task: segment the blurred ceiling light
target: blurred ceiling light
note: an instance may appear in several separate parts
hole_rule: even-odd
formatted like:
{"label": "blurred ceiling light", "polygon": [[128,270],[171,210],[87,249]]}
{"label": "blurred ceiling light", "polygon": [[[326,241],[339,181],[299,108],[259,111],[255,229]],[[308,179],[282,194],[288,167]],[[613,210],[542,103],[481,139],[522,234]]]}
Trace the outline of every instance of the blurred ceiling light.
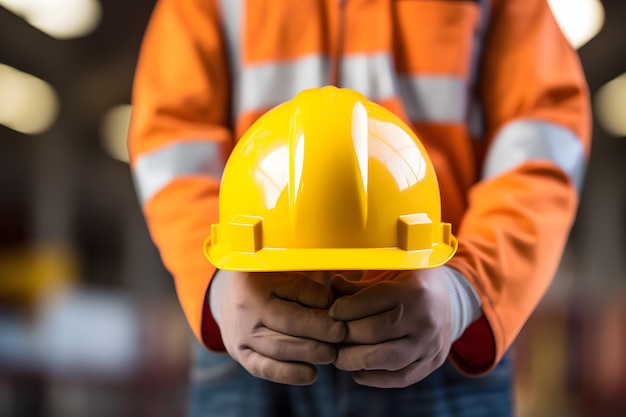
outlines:
{"label": "blurred ceiling light", "polygon": [[124,162],[128,162],[129,158],[127,148],[127,136],[130,122],[131,112],[131,105],[126,104],[113,107],[103,117],[100,127],[102,145],[107,155],[117,160]]}
{"label": "blurred ceiling light", "polygon": [[595,110],[599,123],[605,131],[614,136],[619,137],[626,137],[626,118],[624,114],[624,109],[626,109],[626,73],[625,73],[610,81],[598,90],[595,97]]}
{"label": "blurred ceiling light", "polygon": [[38,134],[48,129],[55,122],[59,109],[59,102],[56,92],[48,83],[34,76],[6,65],[0,64],[0,123],[16,131],[27,134]]}
{"label": "blurred ceiling light", "polygon": [[604,23],[605,14],[603,4],[598,0],[548,0],[554,16],[565,36],[573,47],[577,49],[581,47],[599,33]]}
{"label": "blurred ceiling light", "polygon": [[69,39],[88,35],[96,29],[102,17],[102,8],[99,0],[0,0],[0,5],[20,16],[33,26],[52,37],[59,39]]}

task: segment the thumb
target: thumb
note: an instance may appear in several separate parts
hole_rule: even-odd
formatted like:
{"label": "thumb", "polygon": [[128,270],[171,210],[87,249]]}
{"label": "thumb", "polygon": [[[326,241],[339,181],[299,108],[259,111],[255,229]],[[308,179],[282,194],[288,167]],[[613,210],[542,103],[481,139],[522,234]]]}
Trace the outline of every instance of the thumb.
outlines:
{"label": "thumb", "polygon": [[371,282],[350,280],[341,274],[335,274],[332,278],[330,282],[330,287],[333,292],[339,296],[343,296],[352,295],[365,288],[371,286]]}

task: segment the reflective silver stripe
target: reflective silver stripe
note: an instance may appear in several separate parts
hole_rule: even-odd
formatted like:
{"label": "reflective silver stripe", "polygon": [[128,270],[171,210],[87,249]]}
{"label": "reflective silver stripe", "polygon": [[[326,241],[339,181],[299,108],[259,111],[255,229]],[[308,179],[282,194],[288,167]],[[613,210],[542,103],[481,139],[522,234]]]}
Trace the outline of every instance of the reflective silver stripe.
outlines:
{"label": "reflective silver stripe", "polygon": [[487,154],[483,169],[483,178],[491,178],[511,170],[528,161],[546,160],[555,164],[559,167],[568,175],[579,190],[582,184],[586,164],[585,160],[583,144],[570,130],[552,123],[541,121],[524,120],[513,122],[503,127],[496,137]]}
{"label": "reflective silver stripe", "polygon": [[237,111],[249,111],[270,108],[292,98],[302,90],[327,85],[329,81],[329,62],[327,57],[318,54],[314,54],[290,61],[280,61],[267,64],[246,67],[242,68],[240,81],[241,85],[240,106]]}
{"label": "reflective silver stripe", "polygon": [[[241,77],[241,91],[246,93],[240,96],[241,107],[237,110],[246,111],[264,109],[272,107],[292,98],[300,91],[308,88],[321,87],[329,83],[329,58],[323,55],[316,54],[306,56],[295,60],[275,62],[242,68]],[[394,96],[395,91],[391,57],[386,53],[349,55],[342,58],[340,77],[343,81],[342,87],[352,88],[362,93],[372,100],[380,100]]]}
{"label": "reflective silver stripe", "polygon": [[346,87],[359,91],[371,100],[382,100],[390,98],[397,95],[396,81],[392,58],[389,53],[383,52],[370,54],[358,54],[344,56],[341,61],[340,72],[341,87]]}
{"label": "reflective silver stripe", "polygon": [[221,177],[225,163],[221,155],[220,149],[217,143],[205,141],[180,141],[145,154],[138,158],[134,164],[133,175],[140,202],[142,206],[167,185],[177,178],[189,175],[198,175],[214,177],[218,179]]}
{"label": "reflective silver stripe", "polygon": [[[398,88],[395,87],[390,57],[383,53],[348,56],[342,60],[341,77],[344,81],[342,86],[356,89],[374,101],[392,97],[399,91],[410,118],[414,121],[449,122],[456,123],[465,121],[467,106],[467,82],[460,77],[444,76],[403,76],[398,78]],[[310,55],[303,58],[242,68],[241,77],[241,91],[246,93],[240,96],[240,107],[237,111],[247,111],[267,109],[292,98],[300,91],[308,88],[321,87],[328,84],[329,62],[327,57],[320,55]]]}
{"label": "reflective silver stripe", "polygon": [[466,81],[460,77],[448,76],[421,76],[400,76],[398,80],[400,94],[410,119],[415,122],[423,121],[428,122],[457,123],[466,121],[468,87]]}
{"label": "reflective silver stripe", "polygon": [[234,121],[237,116],[237,110],[240,106],[239,102],[241,89],[238,82],[240,71],[240,39],[241,23],[244,19],[242,3],[241,5],[242,0],[219,0],[220,11],[222,19],[222,31],[227,47],[227,53],[232,83],[232,94],[233,98],[231,110],[231,122],[234,126]]}

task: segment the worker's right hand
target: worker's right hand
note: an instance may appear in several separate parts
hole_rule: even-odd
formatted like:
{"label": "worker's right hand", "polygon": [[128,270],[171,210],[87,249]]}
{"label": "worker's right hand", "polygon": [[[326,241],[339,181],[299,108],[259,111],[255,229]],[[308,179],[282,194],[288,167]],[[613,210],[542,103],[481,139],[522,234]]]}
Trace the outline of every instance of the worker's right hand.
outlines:
{"label": "worker's right hand", "polygon": [[229,354],[254,376],[275,382],[294,385],[312,384],[317,378],[316,364],[331,364],[338,354],[336,345],[342,341],[346,332],[345,324],[315,310],[327,310],[334,300],[333,293],[325,286],[307,277],[304,273],[292,272],[254,273],[225,271],[221,270],[213,278],[210,297],[211,309],[219,326],[224,344]]}

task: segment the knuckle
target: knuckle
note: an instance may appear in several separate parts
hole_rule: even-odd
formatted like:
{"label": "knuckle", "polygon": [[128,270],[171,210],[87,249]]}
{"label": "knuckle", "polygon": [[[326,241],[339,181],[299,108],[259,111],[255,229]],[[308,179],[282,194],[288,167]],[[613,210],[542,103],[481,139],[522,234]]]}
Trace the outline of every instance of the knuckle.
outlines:
{"label": "knuckle", "polygon": [[384,369],[389,359],[389,350],[381,349],[368,349],[363,355],[362,360],[361,358],[362,369],[369,370]]}
{"label": "knuckle", "polygon": [[328,364],[333,363],[337,355],[337,348],[335,345],[309,339],[297,338],[292,340],[278,341],[272,345],[271,350],[268,355],[277,360],[284,361],[295,361],[313,364]]}
{"label": "knuckle", "polygon": [[435,309],[426,309],[422,314],[422,331],[434,332],[438,329],[439,325],[440,317],[438,313]]}
{"label": "knuckle", "polygon": [[324,343],[317,342],[315,348],[311,350],[314,352],[314,357],[311,363],[323,365],[324,364],[329,364],[333,363],[336,359],[338,354],[338,350],[336,346]]}
{"label": "knuckle", "polygon": [[387,355],[387,369],[391,371],[395,371],[406,367],[411,362],[411,358],[407,358],[407,354],[406,350],[401,348],[398,344],[392,344],[392,348],[388,350]]}
{"label": "knuckle", "polygon": [[439,349],[435,357],[435,362],[436,368],[438,368],[443,365],[448,356],[448,350],[444,348],[443,344],[442,342],[442,346]]}
{"label": "knuckle", "polygon": [[249,354],[242,364],[247,371],[251,374],[256,377],[272,381],[274,381],[274,369],[270,365],[269,361],[265,359],[265,358],[258,354]]}
{"label": "knuckle", "polygon": [[267,380],[276,382],[280,382],[279,381],[275,379],[275,370],[266,362],[268,361],[263,361],[257,369],[258,372],[260,377]]}
{"label": "knuckle", "polygon": [[317,371],[312,365],[291,363],[278,361],[266,357],[248,349],[246,352],[242,352],[241,357],[241,364],[252,376],[277,383],[297,385],[305,385],[313,383],[317,378]]}
{"label": "knuckle", "polygon": [[411,279],[411,281],[412,287],[416,294],[422,295],[423,294],[428,291],[428,285],[427,280],[423,279],[422,275],[420,274],[415,274]]}
{"label": "knuckle", "polygon": [[387,325],[390,326],[395,326],[400,325],[404,316],[404,304],[399,304],[391,310],[388,314],[387,319]]}
{"label": "knuckle", "polygon": [[289,288],[291,293],[294,298],[299,299],[309,294],[314,290],[311,287],[311,282],[309,279],[302,276],[295,276],[290,282]]}
{"label": "knuckle", "polygon": [[345,323],[336,320],[326,315],[322,315],[311,311],[303,319],[299,326],[302,334],[306,334],[310,338],[330,343],[339,343],[344,340],[346,333],[346,328]]}
{"label": "knuckle", "polygon": [[383,316],[382,321],[374,319],[367,319],[346,323],[347,331],[350,335],[351,340],[357,343],[368,344],[376,343],[380,339],[381,333],[385,332],[384,323],[381,327],[376,324],[386,322]]}
{"label": "knuckle", "polygon": [[321,308],[329,309],[331,307],[335,299],[335,296],[333,292],[329,291],[326,293],[325,306]]}
{"label": "knuckle", "polygon": [[272,356],[276,359],[281,359],[288,358],[293,348],[292,344],[285,341],[277,340],[272,346]]}
{"label": "knuckle", "polygon": [[297,355],[297,360],[306,363],[323,365],[333,363],[337,356],[337,348],[333,345],[316,341],[310,341],[307,343],[302,345]]}
{"label": "knuckle", "polygon": [[296,303],[289,303],[287,309],[286,314],[280,316],[281,328],[282,331],[287,334],[292,335],[300,328],[307,325],[306,321],[306,317],[303,318],[301,312]]}
{"label": "knuckle", "polygon": [[347,329],[347,325],[343,322],[328,318],[330,320],[330,324],[328,330],[326,339],[330,343],[340,343],[344,340],[346,336],[348,331]]}
{"label": "knuckle", "polygon": [[399,383],[397,387],[400,388],[405,388],[417,382],[418,382],[418,380],[412,373],[408,372],[403,372],[401,376],[398,381]]}
{"label": "knuckle", "polygon": [[395,382],[395,387],[400,388],[405,388],[418,382],[423,379],[426,375],[422,375],[422,362],[416,362],[411,365],[401,370],[394,373],[396,375]]}
{"label": "knuckle", "polygon": [[406,358],[406,352],[402,349],[395,343],[392,343],[389,347],[378,354],[375,358],[379,363],[375,364],[380,368],[389,371],[396,371],[405,367],[409,361]]}
{"label": "knuckle", "polygon": [[432,373],[436,369],[433,365],[433,361],[423,360],[419,360],[403,370],[404,372],[404,380],[405,386],[411,385],[416,383],[422,380]]}
{"label": "knuckle", "polygon": [[308,385],[313,383],[317,378],[317,372],[314,367],[308,366],[303,369],[298,369],[292,373],[292,380],[291,384],[296,385]]}
{"label": "knuckle", "polygon": [[361,358],[355,353],[354,349],[347,347],[349,348],[338,349],[337,356],[334,363],[337,368],[344,371],[356,371],[364,369],[364,368],[361,362]]}
{"label": "knuckle", "polygon": [[331,317],[337,319],[341,319],[343,310],[343,300],[340,298],[337,299],[336,298],[330,307],[329,306],[328,315]]}
{"label": "knuckle", "polygon": [[371,385],[371,383],[368,383],[368,381],[366,377],[368,375],[366,371],[358,371],[352,373],[352,378],[354,382],[360,385]]}
{"label": "knuckle", "polygon": [[276,372],[274,382],[293,385],[307,385],[313,383],[317,378],[317,370],[312,365],[306,364],[282,363],[278,370]]}

